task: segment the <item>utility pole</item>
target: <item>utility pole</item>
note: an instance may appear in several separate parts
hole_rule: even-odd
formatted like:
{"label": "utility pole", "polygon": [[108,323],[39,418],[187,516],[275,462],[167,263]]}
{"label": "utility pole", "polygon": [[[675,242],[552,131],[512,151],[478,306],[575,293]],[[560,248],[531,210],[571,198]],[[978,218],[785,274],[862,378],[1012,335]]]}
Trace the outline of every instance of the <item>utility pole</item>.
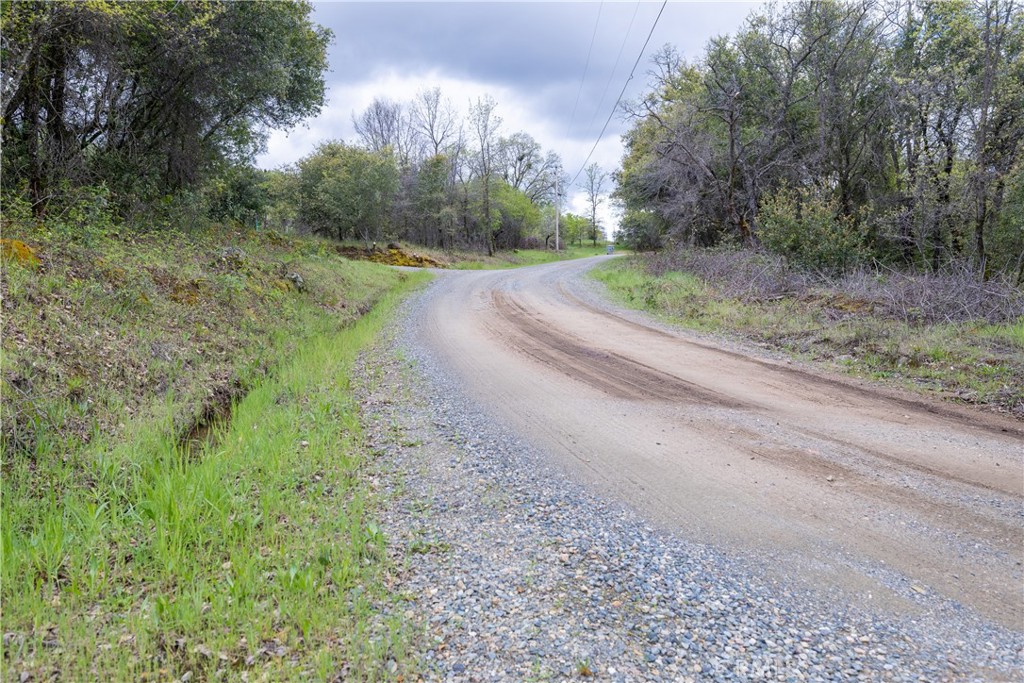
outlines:
{"label": "utility pole", "polygon": [[555,220],[556,254],[560,251],[559,242],[559,228],[560,206],[559,179],[560,168],[556,173],[555,189],[556,195],[556,211]]}

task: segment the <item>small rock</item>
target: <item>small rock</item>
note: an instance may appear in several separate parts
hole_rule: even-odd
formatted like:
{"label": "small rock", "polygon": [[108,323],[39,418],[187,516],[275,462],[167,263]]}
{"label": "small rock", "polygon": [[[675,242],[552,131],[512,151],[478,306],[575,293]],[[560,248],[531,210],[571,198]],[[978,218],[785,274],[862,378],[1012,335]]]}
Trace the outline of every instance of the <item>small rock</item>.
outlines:
{"label": "small rock", "polygon": [[229,246],[221,249],[219,256],[219,260],[233,267],[239,266],[243,264],[246,258],[245,252],[240,248],[233,246]]}

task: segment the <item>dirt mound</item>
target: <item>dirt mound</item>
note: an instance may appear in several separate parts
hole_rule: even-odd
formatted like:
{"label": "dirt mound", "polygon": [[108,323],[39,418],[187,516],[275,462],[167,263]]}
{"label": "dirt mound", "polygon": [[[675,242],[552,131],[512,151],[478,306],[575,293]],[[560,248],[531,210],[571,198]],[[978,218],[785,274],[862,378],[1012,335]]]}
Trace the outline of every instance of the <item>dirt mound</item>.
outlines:
{"label": "dirt mound", "polygon": [[391,243],[386,250],[375,245],[369,249],[347,246],[337,246],[338,253],[347,258],[354,260],[366,260],[385,265],[430,268],[448,268],[447,264],[441,262],[428,256],[406,251],[399,246]]}

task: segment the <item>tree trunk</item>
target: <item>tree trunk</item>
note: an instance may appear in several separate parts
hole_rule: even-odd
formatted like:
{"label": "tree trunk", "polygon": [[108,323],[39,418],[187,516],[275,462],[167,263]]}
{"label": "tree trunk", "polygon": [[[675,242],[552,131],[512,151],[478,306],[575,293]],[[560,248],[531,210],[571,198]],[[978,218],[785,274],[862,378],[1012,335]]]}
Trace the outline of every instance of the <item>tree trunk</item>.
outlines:
{"label": "tree trunk", "polygon": [[46,206],[45,199],[46,185],[43,166],[40,156],[40,139],[43,133],[40,117],[41,105],[40,91],[42,85],[40,81],[41,77],[39,67],[39,52],[30,55],[27,73],[27,82],[25,113],[28,130],[28,185],[33,214],[36,219],[42,219],[45,214]]}

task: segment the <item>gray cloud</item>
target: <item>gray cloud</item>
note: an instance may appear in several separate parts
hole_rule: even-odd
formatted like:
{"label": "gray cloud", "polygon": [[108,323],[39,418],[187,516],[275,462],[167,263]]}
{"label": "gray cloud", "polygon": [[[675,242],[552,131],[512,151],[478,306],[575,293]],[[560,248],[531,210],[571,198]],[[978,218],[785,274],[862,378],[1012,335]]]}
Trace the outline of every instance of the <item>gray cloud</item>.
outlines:
{"label": "gray cloud", "polygon": [[[547,93],[546,113],[569,120],[586,67],[587,73],[573,127],[583,137],[595,136],[626,77],[660,8],[659,2],[497,3],[402,3],[321,3],[316,6],[316,19],[336,32],[336,42],[331,53],[331,81],[341,84],[364,80],[383,67],[414,72],[435,68],[453,77],[493,83],[519,90],[530,96]],[[753,3],[683,3],[669,3],[652,39],[647,53],[669,41],[695,57],[712,35],[734,30]],[[597,122],[590,126],[614,67],[616,71]],[[630,85],[631,95],[641,91],[645,79],[640,74]],[[586,59],[592,35],[595,39],[588,68]],[[638,71],[646,73],[646,58]],[[617,67],[615,61],[621,47],[622,53]]]}
{"label": "gray cloud", "polygon": [[[548,130],[547,145],[564,156],[567,168],[583,161],[585,151],[596,139],[660,9],[661,2],[533,2],[499,3],[480,2],[315,3],[315,20],[335,32],[335,42],[330,51],[329,95],[332,101],[322,118],[335,121],[334,136],[348,134],[337,130],[337,122],[365,105],[345,100],[337,93],[363,92],[386,74],[433,74],[446,80],[473,82],[515,98],[516,102],[499,101],[499,109],[526,102],[537,119],[536,128]],[[635,97],[645,90],[650,53],[667,43],[675,44],[687,57],[699,57],[707,41],[714,35],[734,32],[756,3],[669,2],[625,97]],[[616,145],[625,125],[616,116],[605,137]],[[270,165],[293,160],[278,152],[266,156],[261,162]],[[403,100],[413,93],[387,91],[382,88],[378,95]],[[518,125],[537,137],[528,122]],[[594,42],[587,67],[587,57],[593,35]],[[425,79],[421,88],[435,85]]]}

